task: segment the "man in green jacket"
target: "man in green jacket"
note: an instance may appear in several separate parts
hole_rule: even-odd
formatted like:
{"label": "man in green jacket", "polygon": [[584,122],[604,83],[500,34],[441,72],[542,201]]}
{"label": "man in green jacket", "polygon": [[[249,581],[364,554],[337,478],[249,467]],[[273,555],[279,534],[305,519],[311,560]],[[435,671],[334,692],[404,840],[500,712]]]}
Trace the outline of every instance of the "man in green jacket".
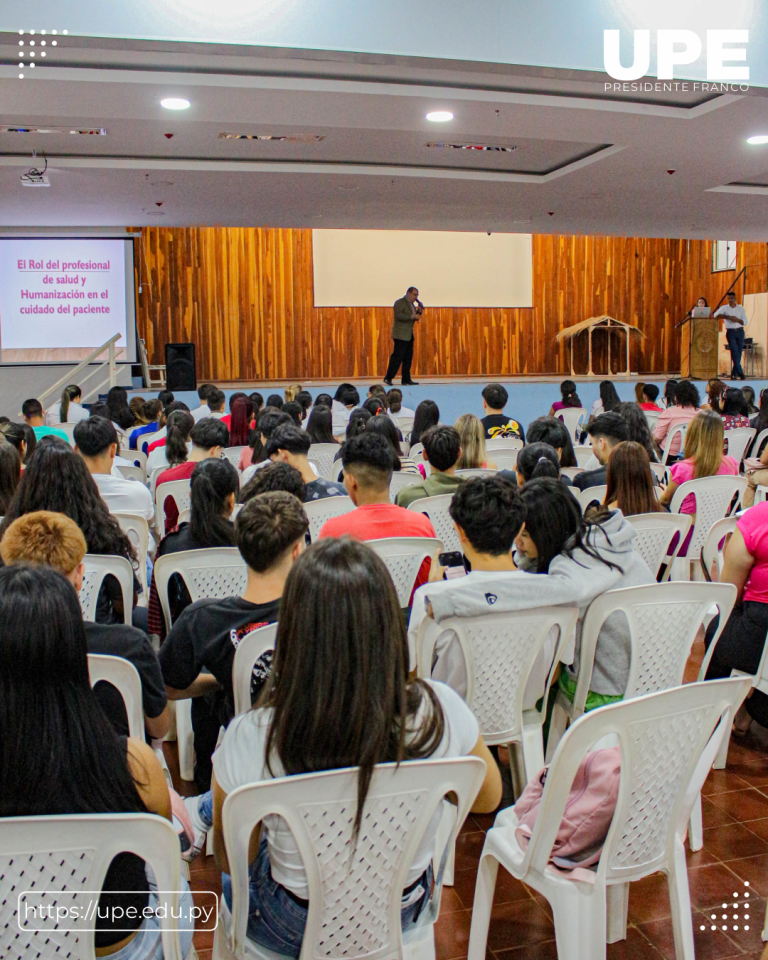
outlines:
{"label": "man in green jacket", "polygon": [[396,301],[394,305],[394,319],[392,333],[394,347],[383,383],[390,386],[402,362],[402,385],[417,385],[411,378],[411,365],[413,356],[414,340],[413,324],[419,320],[423,312],[423,307],[418,301],[418,288],[410,287],[404,297]]}

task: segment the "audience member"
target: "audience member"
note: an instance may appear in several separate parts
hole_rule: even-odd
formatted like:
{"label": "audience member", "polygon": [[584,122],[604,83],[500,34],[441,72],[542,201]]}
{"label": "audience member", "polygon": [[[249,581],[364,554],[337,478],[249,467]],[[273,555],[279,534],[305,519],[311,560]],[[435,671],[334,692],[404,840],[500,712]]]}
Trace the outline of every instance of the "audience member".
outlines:
{"label": "audience member", "polygon": [[635,396],[635,400],[638,404],[642,405],[644,401],[644,391],[646,384],[640,381],[635,384],[634,390]]}
{"label": "audience member", "polygon": [[754,389],[750,385],[745,385],[740,388],[745,400],[747,404],[747,413],[750,418],[758,413],[758,409],[755,404],[756,397]]}
{"label": "audience member", "polygon": [[[287,575],[304,548],[308,522],[301,504],[290,494],[274,492],[254,497],[242,508],[235,521],[236,542],[247,568],[247,583],[243,596],[200,600],[187,607],[173,626],[160,650],[160,661],[169,699],[193,698],[193,726],[195,738],[195,780],[204,791],[210,787],[211,761],[221,725],[226,726],[234,715],[232,670],[237,643],[249,632],[276,621]],[[257,666],[251,692],[257,696],[269,672],[272,655],[265,655]]]}
{"label": "audience member", "polygon": [[279,394],[273,393],[267,399],[267,406],[273,407],[277,409],[277,410],[281,410],[284,404],[284,400]]}
{"label": "audience member", "polygon": [[[364,408],[358,408],[351,413],[345,432],[345,440],[349,440],[360,435],[365,432],[367,424],[371,417],[370,412]],[[343,448],[343,443],[339,448],[334,457],[334,463],[342,458]],[[338,479],[343,481],[343,469]]]}
{"label": "audience member", "polygon": [[[240,786],[279,776],[359,766],[359,793],[355,821],[355,835],[363,822],[369,780],[375,764],[437,756],[477,755],[486,763],[486,775],[472,809],[478,812],[495,810],[502,793],[498,769],[483,741],[474,716],[459,697],[441,683],[408,679],[406,638],[394,588],[382,561],[363,545],[341,541],[316,544],[298,561],[286,584],[285,617],[280,620],[274,675],[260,708],[235,719],[216,754],[213,823],[217,861],[222,870],[224,898],[231,904],[229,868],[221,835],[221,809],[227,795]],[[262,826],[263,836],[251,875],[248,937],[264,947],[299,956],[308,905],[308,882],[296,841],[278,817],[268,816]],[[440,816],[438,812],[418,847],[405,880],[401,921],[404,931],[411,927],[430,895],[432,884],[431,860]]]}
{"label": "audience member", "polygon": [[306,390],[302,390],[295,396],[295,401],[301,406],[302,410],[301,418],[303,427],[306,427],[306,423],[310,414],[309,412],[312,407],[312,395]]}
{"label": "audience member", "polygon": [[[162,767],[150,746],[139,740],[120,738],[113,730],[90,684],[87,657],[88,646],[75,587],[53,569],[19,564],[0,570],[0,617],[4,624],[0,646],[0,726],[5,733],[0,762],[0,815],[4,818],[104,813],[153,813],[171,821],[171,802]],[[159,921],[154,911],[159,904],[146,876],[145,863],[133,853],[120,853],[110,862],[102,889],[117,892],[100,895],[94,947],[99,954],[160,960],[163,956]],[[185,957],[191,948],[194,923],[191,917],[192,898],[186,880],[181,881],[181,918],[173,922],[181,931],[181,953]],[[131,949],[133,940],[142,947],[140,952]],[[125,940],[125,944],[116,954],[114,947]]]}
{"label": "audience member", "polygon": [[285,462],[296,468],[301,474],[305,484],[304,502],[310,502],[336,496],[345,496],[346,492],[342,484],[317,476],[307,457],[311,444],[310,439],[306,432],[295,426],[286,424],[277,428],[267,442],[265,452],[270,459]]}
{"label": "audience member", "polygon": [[324,393],[320,393],[315,399],[315,406],[327,406],[330,410],[332,407],[333,399],[330,394]]}
{"label": "audience member", "polygon": [[195,423],[192,414],[185,410],[180,409],[169,412],[165,428],[165,436],[161,439],[150,444],[146,467],[147,476],[151,477],[154,470],[160,467],[177,466],[187,461],[191,444],[190,435]]}
{"label": "audience member", "polygon": [[502,471],[509,479],[516,476],[517,486],[522,487],[531,480],[544,477],[559,479],[567,485],[571,485],[570,479],[560,474],[560,464],[557,452],[550,444],[538,442],[530,443],[519,452],[516,464],[516,475],[508,471]]}
{"label": "audience member", "polygon": [[626,516],[664,511],[656,496],[653,476],[647,451],[640,443],[631,440],[617,444],[608,456],[606,475],[607,490],[603,502],[610,510],[620,510]]}
{"label": "audience member", "polygon": [[574,381],[570,380],[565,380],[560,384],[561,400],[552,404],[548,416],[555,417],[558,412],[564,408],[578,408],[583,406],[576,391],[576,385]]}
{"label": "audience member", "polygon": [[723,396],[727,390],[727,386],[724,382],[717,378],[711,378],[707,383],[705,390],[707,397],[707,401],[701,405],[701,410],[714,412],[718,414],[722,414],[721,404]]}
{"label": "audience member", "polygon": [[345,431],[352,411],[360,405],[360,398],[357,390],[352,384],[342,384],[337,391],[332,403],[333,425],[334,436],[340,437]]}
{"label": "audience member", "polygon": [[224,392],[215,387],[211,387],[208,392],[207,401],[209,411],[206,417],[222,420],[226,420],[227,416],[225,409],[226,398]]}
{"label": "audience member", "polygon": [[[163,406],[163,425],[156,433],[153,440],[148,443],[146,451],[148,455],[159,446],[164,446],[167,433],[167,420],[171,413],[178,410],[190,413],[189,408],[183,401],[178,401],[172,400]],[[167,396],[174,396],[168,392]]]}
{"label": "audience member", "polygon": [[72,423],[88,418],[90,412],[82,406],[82,391],[78,385],[73,384],[64,388],[59,401],[51,406],[45,413],[45,423],[49,426],[54,426],[61,423]]}
{"label": "audience member", "polygon": [[295,383],[286,387],[284,390],[285,401],[286,403],[295,401],[298,394],[302,392],[302,388],[300,384]]}
{"label": "audience member", "polygon": [[63,440],[68,441],[68,435],[63,431],[55,427],[45,426],[42,406],[37,399],[27,399],[22,405],[22,415],[25,423],[31,428],[37,441],[46,436],[55,436]]}
{"label": "audience member", "polygon": [[722,420],[724,430],[751,427],[748,415],[748,405],[740,388],[731,387],[726,389],[722,397],[720,411]]}
{"label": "audience member", "polygon": [[302,424],[302,409],[301,405],[294,401],[289,401],[284,404],[282,408],[282,412],[290,416],[293,422],[297,427],[301,428]]}
{"label": "audience member", "polygon": [[411,447],[422,441],[422,434],[431,427],[438,425],[440,415],[438,406],[433,400],[424,400],[419,403],[416,409],[414,416],[414,422],[410,437],[410,443]]}
{"label": "audience member", "polygon": [[461,455],[458,462],[457,469],[497,469],[496,463],[487,455],[485,443],[486,429],[481,421],[473,414],[465,414],[458,418],[454,426],[459,434],[461,450]]}
{"label": "audience member", "polygon": [[599,385],[599,398],[592,405],[589,419],[593,419],[601,414],[615,411],[621,401],[612,381],[608,380],[602,380]]}
{"label": "audience member", "polygon": [[239,490],[238,502],[244,504],[254,497],[266,492],[281,491],[293,494],[300,502],[304,501],[305,485],[301,474],[296,468],[285,462],[279,461],[270,462],[264,469],[257,471],[247,485]]}
{"label": "audience member", "polygon": [[[131,450],[137,450],[140,442],[140,439],[146,435],[156,433],[163,425],[163,410],[162,403],[158,400],[150,400],[142,405],[141,412],[141,417],[143,423],[132,431],[129,438],[129,446]],[[142,440],[142,449],[145,443]]]}
{"label": "audience member", "polygon": [[246,485],[257,470],[267,465],[270,461],[266,453],[266,445],[274,430],[281,426],[293,424],[292,417],[278,410],[269,410],[265,409],[259,417],[257,425],[249,445],[251,450],[251,459],[242,471],[241,482],[242,486]]}
{"label": "audience member", "polygon": [[664,395],[663,399],[664,403],[664,408],[666,409],[674,405],[675,401],[675,397],[678,380],[671,379],[666,381],[664,391]]}
{"label": "audience member", "polygon": [[172,391],[166,389],[159,392],[158,394],[158,398],[162,404],[164,409],[165,409],[176,400]]}
{"label": "audience member", "polygon": [[128,402],[127,390],[123,387],[115,386],[110,388],[107,394],[106,403],[109,408],[111,421],[122,431],[127,430],[134,425],[135,419]]}
{"label": "audience member", "polygon": [[[60,513],[38,511],[19,518],[9,526],[0,542],[0,555],[5,565],[28,564],[52,568],[65,577],[79,594],[82,587],[85,566],[86,544],[84,536],[74,521]],[[125,624],[102,624],[84,621],[88,653],[120,657],[129,661],[137,669],[141,682],[143,708],[146,732],[150,738],[163,738],[170,727],[170,712],[157,656],[145,632]],[[97,699],[119,736],[128,736],[128,720],[122,695],[113,685],[101,681],[96,687]]]}
{"label": "audience member", "polygon": [[[160,473],[157,478],[155,488],[156,492],[164,483],[191,478],[197,464],[209,458],[220,458],[224,450],[229,444],[229,432],[225,424],[212,416],[197,422],[190,432],[189,437],[192,442],[192,449],[185,460]],[[173,497],[166,497],[163,507],[165,516],[165,531],[174,529],[178,522],[178,507]]]}
{"label": "audience member", "polygon": [[508,401],[508,393],[501,383],[490,383],[482,390],[482,399],[484,415],[481,421],[484,431],[484,439],[496,439],[517,437],[525,443],[525,435],[522,425],[517,421],[504,413],[504,408]]}
{"label": "audience member", "polygon": [[636,442],[643,446],[651,462],[658,462],[656,451],[647,418],[639,405],[633,402],[620,402],[614,411],[621,415],[627,423],[629,432],[628,440]]}
{"label": "audience member", "polygon": [[393,471],[411,474],[418,476],[425,476],[415,461],[409,457],[404,456],[400,444],[400,433],[394,421],[383,413],[372,417],[366,422],[366,430],[374,431],[383,435],[389,444],[393,455]]}
{"label": "audience member", "polygon": [[252,401],[246,396],[241,396],[236,398],[232,405],[229,425],[230,437],[229,442],[231,446],[246,448],[251,438],[252,432],[252,424],[254,411]]}
{"label": "audience member", "polygon": [[208,383],[203,383],[198,387],[197,391],[200,401],[200,405],[191,412],[196,422],[206,417],[209,417],[211,412],[207,401],[209,393],[211,389],[216,389],[214,384]]}
{"label": "audience member", "polygon": [[590,487],[606,484],[607,463],[608,457],[615,446],[629,438],[629,429],[626,421],[619,413],[613,412],[599,415],[587,425],[587,432],[592,440],[592,447],[594,455],[600,464],[599,468],[577,474],[573,479],[573,485],[582,491]]}
{"label": "audience member", "polygon": [[561,467],[577,467],[578,465],[569,432],[565,427],[562,420],[555,417],[539,417],[528,426],[527,433],[528,444],[539,442],[546,443],[554,448],[558,455]]}
{"label": "audience member", "polygon": [[[675,385],[672,403],[668,405],[659,418],[653,433],[653,437],[658,443],[660,451],[667,436],[677,427],[682,425],[687,426],[693,418],[697,415],[700,401],[698,390],[692,382],[684,380]],[[670,441],[669,458],[678,455],[681,449],[680,436],[678,432]]]}
{"label": "audience member", "polygon": [[659,388],[653,383],[643,384],[642,398],[639,404],[642,409],[651,412],[662,412],[662,408],[657,405],[656,401],[659,395]]}
{"label": "audience member", "polygon": [[396,420],[400,418],[415,418],[415,411],[402,405],[403,396],[401,389],[392,387],[386,394],[387,402],[387,414]]}
{"label": "audience member", "polygon": [[441,425],[430,428],[422,434],[423,452],[424,458],[429,462],[431,469],[429,476],[421,482],[406,487],[399,491],[395,502],[402,507],[407,507],[416,500],[428,497],[453,493],[465,481],[454,474],[461,454],[461,447],[459,433],[455,428]]}
{"label": "audience member", "polygon": [[254,417],[257,418],[264,405],[264,400],[262,395],[258,392],[253,392],[247,396],[252,401],[254,412]]}
{"label": "audience member", "polygon": [[21,459],[18,451],[14,445],[8,442],[0,442],[0,516],[4,516],[8,509],[21,479]]}
{"label": "audience member", "polygon": [[337,444],[338,441],[333,434],[332,427],[332,414],[330,409],[324,406],[319,406],[315,405],[310,415],[306,428],[306,432],[312,444],[325,443],[330,443]]}
{"label": "audience member", "polygon": [[3,435],[8,443],[15,447],[20,456],[22,472],[34,452],[36,445],[36,439],[33,429],[26,424],[10,423],[5,423],[0,427],[0,431]]}

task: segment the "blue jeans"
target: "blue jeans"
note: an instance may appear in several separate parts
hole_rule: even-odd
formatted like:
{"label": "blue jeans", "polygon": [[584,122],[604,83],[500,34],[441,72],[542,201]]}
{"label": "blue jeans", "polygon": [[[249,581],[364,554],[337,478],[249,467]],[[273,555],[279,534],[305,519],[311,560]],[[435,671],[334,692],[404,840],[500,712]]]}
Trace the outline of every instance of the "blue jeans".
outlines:
{"label": "blue jeans", "polygon": [[[163,960],[164,955],[161,941],[160,922],[155,915],[145,919],[133,939],[122,948],[109,956],[109,960]],[[194,921],[190,913],[194,902],[187,881],[182,878],[180,887],[181,893],[179,905],[183,918],[174,922],[180,931],[179,935],[182,957],[186,957],[191,947],[194,931]],[[156,893],[150,890],[149,906],[155,908],[159,905]]]}
{"label": "blue jeans", "polygon": [[[256,859],[250,868],[250,880],[249,913],[247,932],[248,937],[267,949],[295,958],[299,957],[307,918],[308,910],[292,898],[284,887],[272,879],[266,838],[262,838]],[[431,864],[421,881],[424,888],[424,894],[413,903],[409,903],[401,912],[401,923],[403,930],[416,921],[422,909],[429,899],[432,883],[432,869]],[[231,880],[227,874],[222,874],[222,891],[226,902],[231,910],[232,900]]]}
{"label": "blue jeans", "polygon": [[743,328],[737,329],[726,329],[726,336],[728,348],[731,354],[732,364],[732,370],[731,375],[743,378],[744,374],[741,364],[741,358],[744,347],[745,336],[745,332]]}

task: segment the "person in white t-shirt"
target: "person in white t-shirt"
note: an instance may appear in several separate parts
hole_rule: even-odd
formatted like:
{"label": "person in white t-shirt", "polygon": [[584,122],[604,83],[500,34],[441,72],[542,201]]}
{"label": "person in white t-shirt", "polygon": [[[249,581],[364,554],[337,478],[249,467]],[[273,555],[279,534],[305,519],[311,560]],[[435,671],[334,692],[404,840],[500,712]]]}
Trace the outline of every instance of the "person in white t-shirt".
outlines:
{"label": "person in white t-shirt", "polygon": [[200,402],[200,406],[190,411],[196,422],[211,415],[211,411],[207,401],[210,390],[216,389],[215,385],[210,383],[204,383],[199,386],[197,391]]}
{"label": "person in white t-shirt", "polygon": [[727,297],[727,304],[716,310],[714,315],[723,317],[726,330],[726,339],[732,362],[731,379],[746,380],[741,364],[741,357],[744,347],[747,318],[744,307],[738,304],[735,292],[729,291]]}
{"label": "person in white t-shirt", "polygon": [[[478,756],[486,763],[486,776],[472,811],[491,812],[502,798],[499,770],[479,732],[477,721],[465,703],[444,684],[409,679],[406,636],[396,593],[385,565],[370,548],[353,540],[332,538],[311,546],[295,563],[287,579],[281,602],[274,670],[259,706],[233,719],[214,757],[213,808],[214,851],[221,870],[224,898],[231,904],[230,871],[221,831],[223,805],[227,795],[240,786],[283,776],[355,766],[360,768],[361,802],[356,812],[356,828],[362,828],[368,779],[375,764],[432,757]],[[307,916],[308,885],[302,859],[292,834],[278,816],[266,816],[261,826],[260,844],[250,870],[250,900],[248,936],[262,946],[298,958]],[[412,924],[431,894],[431,860],[442,809],[438,807],[413,859],[404,887],[401,916],[404,929]],[[200,814],[211,816],[209,799],[200,804]]]}
{"label": "person in white t-shirt", "polygon": [[89,418],[89,412],[81,404],[82,392],[78,385],[72,384],[63,389],[60,400],[45,411],[45,425],[53,426],[63,423],[73,423]]}

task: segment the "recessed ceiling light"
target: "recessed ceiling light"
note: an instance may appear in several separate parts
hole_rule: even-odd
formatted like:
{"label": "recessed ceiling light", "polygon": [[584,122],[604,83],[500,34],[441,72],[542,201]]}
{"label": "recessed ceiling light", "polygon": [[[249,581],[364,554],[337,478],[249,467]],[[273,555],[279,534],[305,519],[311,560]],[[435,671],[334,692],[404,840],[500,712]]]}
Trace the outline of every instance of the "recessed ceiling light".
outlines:
{"label": "recessed ceiling light", "polygon": [[181,98],[166,98],[161,101],[161,106],[170,110],[183,110],[190,107],[190,103],[188,100]]}
{"label": "recessed ceiling light", "polygon": [[747,139],[747,143],[754,145],[764,144],[768,144],[768,135],[755,135]]}
{"label": "recessed ceiling light", "polygon": [[426,114],[426,119],[432,122],[446,122],[452,120],[454,117],[453,113],[446,111],[434,111]]}

